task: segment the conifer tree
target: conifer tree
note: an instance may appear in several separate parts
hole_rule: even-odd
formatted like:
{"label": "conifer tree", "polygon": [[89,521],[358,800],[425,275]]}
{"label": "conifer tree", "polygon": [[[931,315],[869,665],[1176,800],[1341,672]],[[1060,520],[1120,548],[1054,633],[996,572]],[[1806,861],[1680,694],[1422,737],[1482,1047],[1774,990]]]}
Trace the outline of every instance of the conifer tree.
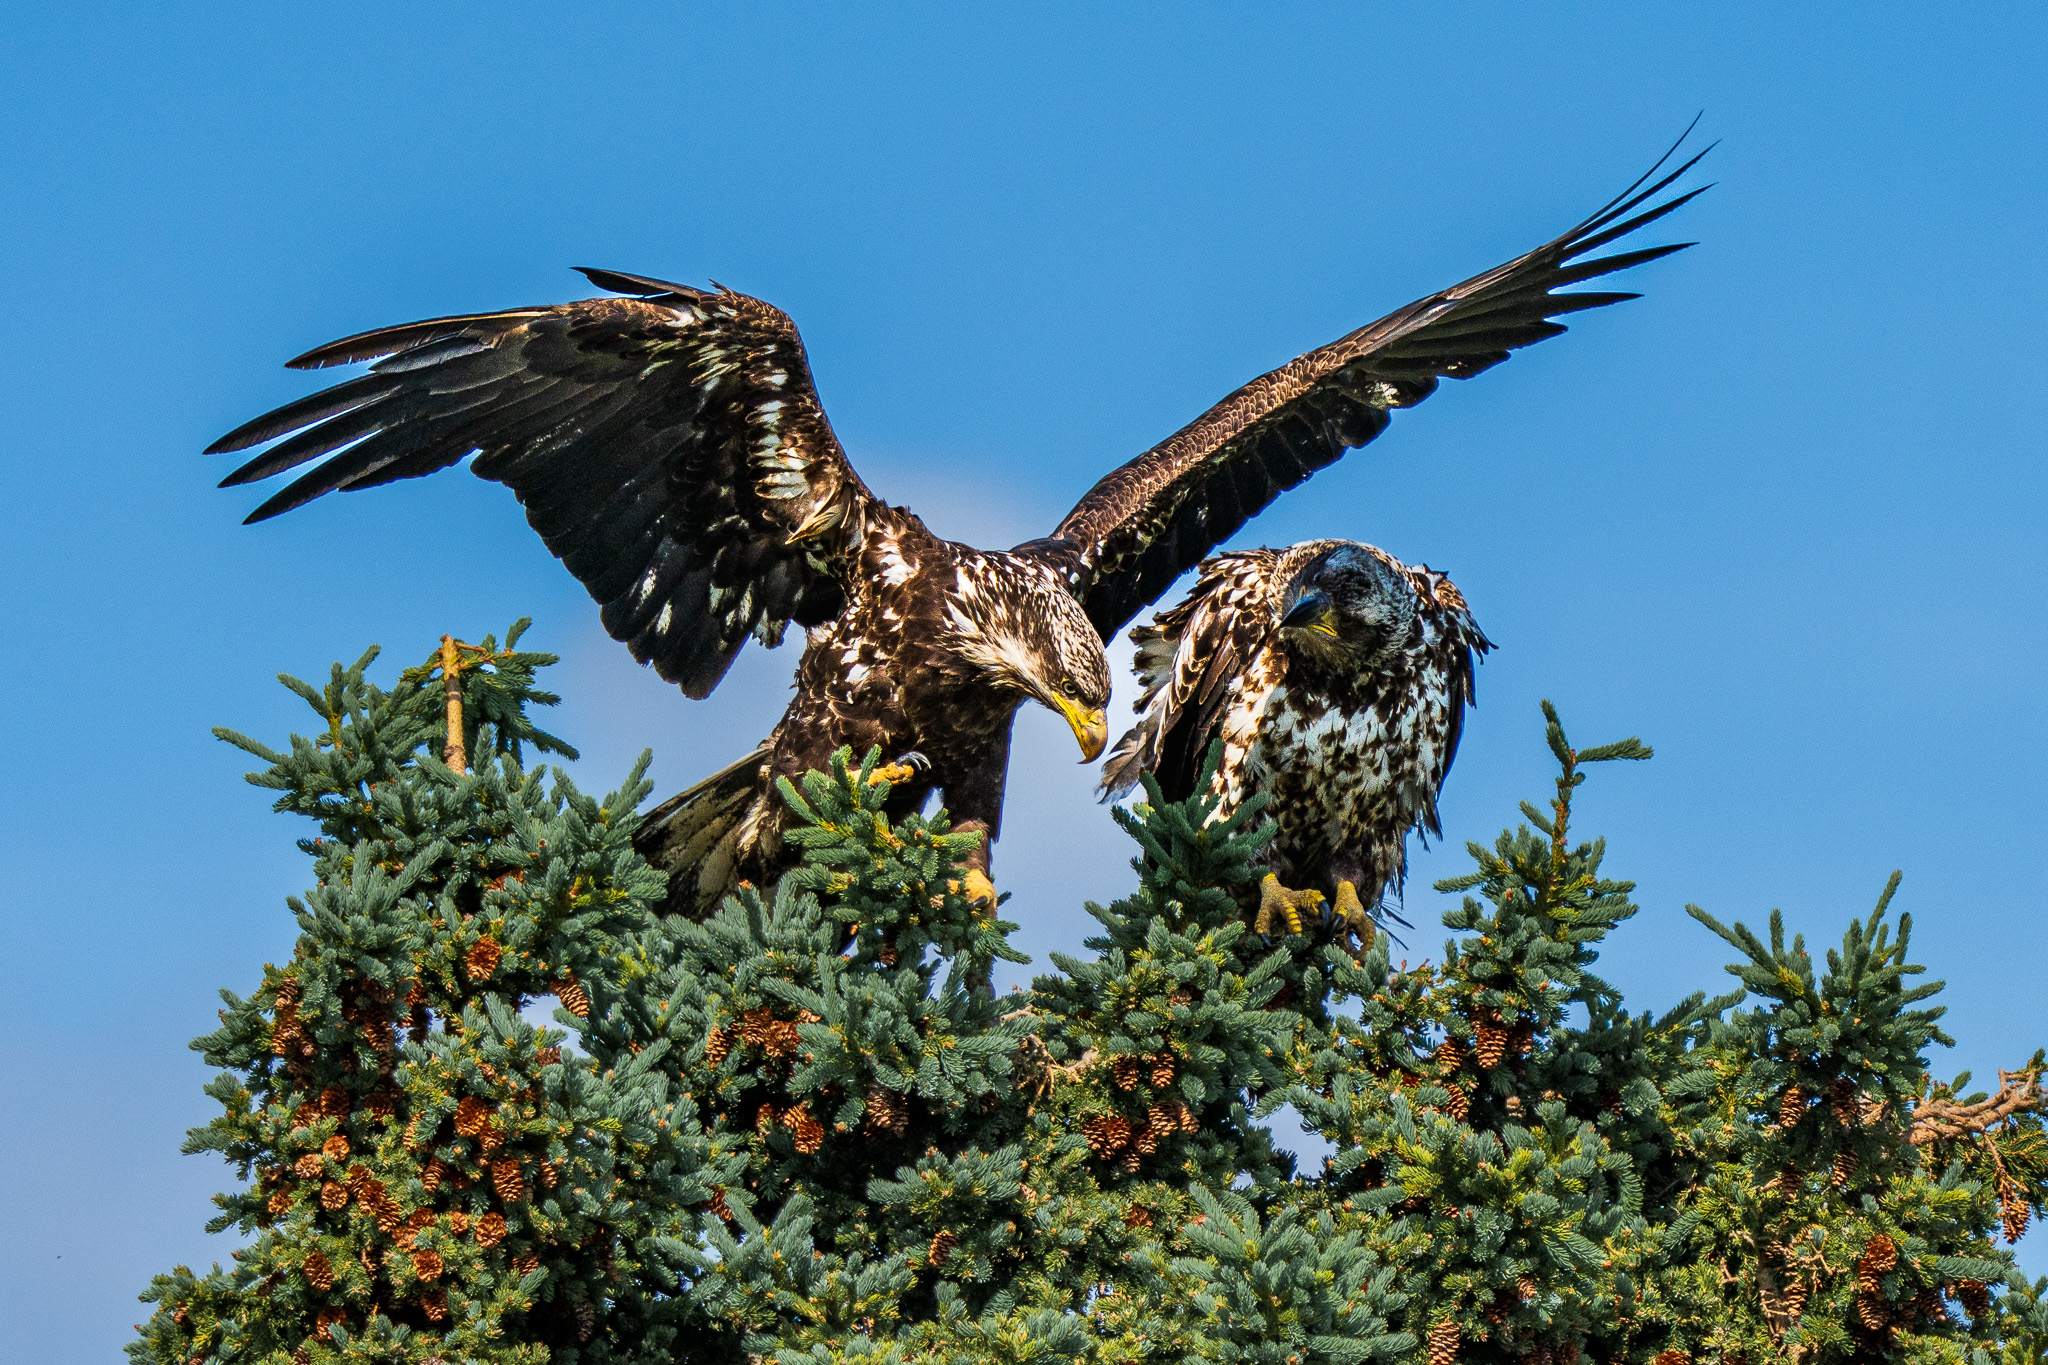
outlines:
{"label": "conifer tree", "polygon": [[[1637,912],[1599,842],[1574,835],[1573,800],[1593,764],[1651,756],[1636,740],[1578,751],[1546,704],[1555,790],[1441,888],[1459,897],[1438,962],[1396,966],[1386,932],[1354,945],[1335,921],[1268,938],[1246,923],[1267,828],[1255,804],[1220,822],[1205,797],[1113,812],[1137,845],[1133,894],[1091,912],[1101,929],[1024,990],[999,999],[987,983],[1014,926],[959,893],[975,834],[950,833],[943,813],[888,820],[886,770],[848,753],[783,790],[804,862],[773,886],[743,886],[701,922],[656,914],[664,881],[630,850],[642,769],[601,803],[522,765],[522,747],[567,752],[528,720],[541,656],[516,652],[517,626],[503,646],[452,642],[387,692],[339,665],[325,689],[293,682],[322,724],[283,753],[225,733],[268,766],[252,778],[320,825],[296,952],[202,1040],[223,1113],[187,1146],[225,1155],[248,1179],[214,1223],[251,1234],[233,1269],[159,1276],[135,1355],[142,1362],[386,1360],[777,1362],[1497,1362],[2042,1361],[2048,1284],[2020,1280],[2006,1251],[2048,1192],[2041,1054],[1985,1094],[1928,1079],[1939,1014],[1885,896],[1818,965],[1774,916],[1767,939],[1692,911],[1737,953],[1738,991],[1636,1015],[1595,971],[1599,945]],[[1268,1127],[1285,1110],[1332,1146],[1327,1162],[1303,1172]],[[521,1009],[551,996],[557,1029],[531,1024]]]}

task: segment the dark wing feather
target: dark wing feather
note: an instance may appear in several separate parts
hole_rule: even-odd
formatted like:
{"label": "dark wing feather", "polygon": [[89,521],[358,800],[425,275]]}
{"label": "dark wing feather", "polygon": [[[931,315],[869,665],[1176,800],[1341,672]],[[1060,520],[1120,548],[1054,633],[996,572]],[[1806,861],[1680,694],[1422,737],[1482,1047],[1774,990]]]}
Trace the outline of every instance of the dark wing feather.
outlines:
{"label": "dark wing feather", "polygon": [[1284,665],[1276,654],[1255,681],[1252,667],[1273,642],[1279,554],[1262,549],[1219,556],[1203,566],[1202,578],[1183,601],[1132,633],[1142,691],[1136,706],[1142,720],[1119,740],[1105,764],[1101,787],[1105,799],[1119,798],[1137,785],[1141,772],[1153,772],[1167,800],[1183,800],[1192,793],[1210,745],[1221,735],[1225,710],[1252,686],[1269,686],[1284,676]]}
{"label": "dark wing feather", "polygon": [[1411,406],[1431,394],[1440,377],[1468,378],[1504,360],[1510,352],[1566,330],[1552,318],[1637,297],[1630,293],[1553,294],[1553,290],[1646,262],[1691,244],[1663,245],[1583,261],[1585,255],[1660,218],[1702,191],[1697,189],[1643,209],[1697,162],[1703,151],[1659,178],[1658,172],[1677,151],[1676,146],[1623,194],[1558,238],[1502,266],[1397,311],[1242,387],[1165,442],[1103,477],[1036,551],[1061,556],[1091,619],[1104,641],[1279,494],[1384,431],[1392,408]]}
{"label": "dark wing feather", "polygon": [[211,454],[278,442],[226,478],[224,486],[257,481],[326,457],[249,516],[262,521],[323,495],[428,474],[476,454],[475,473],[511,486],[543,540],[599,601],[606,629],[694,697],[710,692],[750,634],[774,644],[790,621],[819,625],[843,608],[849,559],[863,537],[873,500],[844,457],[818,402],[800,339],[784,313],[749,296],[588,269],[593,284],[637,296],[428,320],[364,333],[318,348],[290,362],[300,369],[372,361],[370,372],[261,416],[208,447]]}

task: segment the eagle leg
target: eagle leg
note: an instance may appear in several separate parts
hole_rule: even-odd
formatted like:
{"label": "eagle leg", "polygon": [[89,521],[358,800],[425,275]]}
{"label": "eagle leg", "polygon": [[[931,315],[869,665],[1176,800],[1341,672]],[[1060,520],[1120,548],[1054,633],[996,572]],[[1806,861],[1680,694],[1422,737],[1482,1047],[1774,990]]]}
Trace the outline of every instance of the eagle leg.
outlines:
{"label": "eagle leg", "polygon": [[1338,883],[1333,909],[1336,914],[1358,938],[1361,951],[1370,951],[1376,936],[1376,927],[1374,919],[1364,906],[1353,883],[1344,879]]}
{"label": "eagle leg", "polygon": [[1289,933],[1298,935],[1304,933],[1301,911],[1318,912],[1325,898],[1319,890],[1294,891],[1281,885],[1276,875],[1268,872],[1261,882],[1261,903],[1254,927],[1261,935],[1270,935],[1274,928],[1276,912],[1285,922]]}

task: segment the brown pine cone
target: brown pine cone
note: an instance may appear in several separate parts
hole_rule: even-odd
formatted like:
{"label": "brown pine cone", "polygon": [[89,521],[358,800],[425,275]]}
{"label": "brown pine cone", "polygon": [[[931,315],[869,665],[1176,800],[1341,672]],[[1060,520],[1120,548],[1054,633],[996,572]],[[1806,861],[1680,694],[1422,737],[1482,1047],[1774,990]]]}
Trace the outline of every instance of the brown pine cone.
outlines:
{"label": "brown pine cone", "polygon": [[1097,1157],[1107,1158],[1127,1144],[1130,1136],[1130,1124],[1122,1115],[1095,1115],[1084,1120],[1082,1126],[1083,1134],[1091,1150]]}
{"label": "brown pine cone", "polygon": [[1441,1071],[1447,1075],[1454,1074],[1461,1069],[1471,1054],[1471,1046],[1461,1038],[1449,1037],[1435,1050],[1434,1058]]}
{"label": "brown pine cone", "polygon": [[1857,1295],[1855,1301],[1856,1317],[1863,1327],[1872,1331],[1881,1331],[1889,1325],[1891,1315],[1889,1306],[1879,1294],[1864,1292]]}
{"label": "brown pine cone", "polygon": [[1123,1055],[1113,1059],[1111,1063],[1111,1072],[1114,1083],[1120,1089],[1128,1091],[1136,1088],[1140,1081],[1139,1061],[1135,1056]]}
{"label": "brown pine cone", "polygon": [[1532,1024],[1525,1020],[1518,1020],[1511,1029],[1509,1033],[1508,1043],[1511,1054],[1517,1057],[1526,1057],[1533,1051],[1534,1037],[1534,1029]]}
{"label": "brown pine cone", "polygon": [[381,1121],[391,1119],[395,1114],[401,1098],[399,1089],[387,1079],[375,1086],[366,1098],[366,1107],[373,1117]]}
{"label": "brown pine cone", "polygon": [[1136,1228],[1149,1227],[1153,1225],[1153,1215],[1148,1209],[1138,1205],[1132,1205],[1126,1212],[1124,1221],[1127,1228]]}
{"label": "brown pine cone", "polygon": [[1427,1355],[1428,1365],[1451,1365],[1456,1361],[1460,1340],[1460,1329],[1455,1321],[1447,1318],[1436,1323],[1430,1330],[1427,1345]]}
{"label": "brown pine cone", "polygon": [[427,1193],[432,1194],[438,1190],[443,1180],[447,1167],[437,1158],[430,1158],[423,1170],[421,1176],[423,1188]]}
{"label": "brown pine cone", "polygon": [[344,1162],[350,1154],[350,1145],[346,1137],[337,1134],[328,1138],[323,1144],[322,1151],[325,1156],[337,1162]]}
{"label": "brown pine cone", "polygon": [[272,1216],[280,1217],[289,1212],[293,1202],[293,1196],[289,1188],[280,1188],[269,1196],[266,1207]]}
{"label": "brown pine cone", "polygon": [[316,1250],[308,1255],[303,1264],[303,1272],[308,1283],[316,1290],[323,1293],[331,1289],[335,1282],[335,1277],[329,1261],[323,1253]]}
{"label": "brown pine cone", "polygon": [[722,1187],[713,1187],[712,1196],[707,1206],[709,1211],[724,1222],[733,1222],[734,1218]]}
{"label": "brown pine cone", "polygon": [[1462,1121],[1467,1117],[1470,1107],[1470,1101],[1463,1087],[1454,1082],[1446,1085],[1449,1097],[1446,1107],[1453,1117]]}
{"label": "brown pine cone", "polygon": [[522,1169],[518,1161],[512,1158],[500,1158],[488,1163],[494,1190],[501,1201],[508,1204],[518,1202],[525,1197],[525,1181]]}
{"label": "brown pine cone", "polygon": [[2016,1243],[2026,1232],[2030,1222],[2031,1207],[2018,1183],[2001,1172],[1997,1182],[1997,1194],[2000,1207],[2003,1234],[2009,1243]]}
{"label": "brown pine cone", "polygon": [[1148,1155],[1156,1152],[1160,1139],[1159,1131],[1151,1127],[1149,1122],[1136,1130],[1131,1139],[1132,1149],[1139,1153]]}
{"label": "brown pine cone", "polygon": [[1973,1321],[1980,1321],[1990,1313],[1991,1301],[1988,1288],[1984,1282],[1971,1279],[1955,1281],[1953,1288],[1954,1297],[1962,1305]]}
{"label": "brown pine cone", "polygon": [[500,1213],[492,1212],[484,1215],[476,1221],[474,1235],[479,1247],[490,1248],[502,1242],[507,1233],[507,1222]]}
{"label": "brown pine cone", "polygon": [[324,1156],[319,1152],[311,1152],[298,1157],[291,1166],[294,1173],[303,1179],[312,1179],[318,1177],[324,1169]]}
{"label": "brown pine cone", "polygon": [[552,1189],[559,1183],[560,1175],[559,1163],[552,1161],[542,1161],[539,1167],[541,1184],[545,1188]]}
{"label": "brown pine cone", "polygon": [[1777,1122],[1781,1127],[1790,1128],[1796,1125],[1805,1112],[1805,1094],[1799,1086],[1794,1085],[1787,1088],[1782,1097],[1777,1113]]}
{"label": "brown pine cone", "polygon": [[1859,1095],[1854,1081],[1848,1077],[1839,1077],[1831,1084],[1828,1095],[1829,1108],[1837,1123],[1846,1128],[1856,1128],[1861,1126],[1862,1120]]}
{"label": "brown pine cone", "polygon": [[1652,1365],[1691,1365],[1692,1357],[1689,1352],[1679,1349],[1670,1349],[1659,1354],[1653,1358]]}
{"label": "brown pine cone", "polygon": [[733,1041],[733,1035],[721,1028],[713,1030],[706,1038],[705,1063],[713,1067],[719,1066],[730,1052]]}
{"label": "brown pine cone", "polygon": [[421,1248],[411,1251],[411,1262],[416,1276],[423,1281],[432,1281],[438,1279],[445,1269],[443,1260],[439,1253],[429,1248]]}
{"label": "brown pine cone", "polygon": [[783,1124],[789,1129],[797,1152],[807,1155],[814,1154],[820,1150],[825,1136],[825,1131],[821,1123],[811,1115],[806,1104],[800,1104],[794,1108],[786,1111],[782,1115]]}
{"label": "brown pine cone", "polygon": [[566,975],[550,985],[562,1006],[579,1019],[588,1017],[590,1006],[588,994],[575,980],[573,975]]}
{"label": "brown pine cone", "polygon": [[1897,1245],[1889,1236],[1878,1232],[1869,1239],[1863,1252],[1855,1262],[1858,1286],[1863,1293],[1873,1295],[1879,1292],[1882,1277],[1897,1265]]}
{"label": "brown pine cone", "polygon": [[574,1318],[576,1323],[579,1343],[587,1342],[594,1333],[596,1314],[593,1304],[588,1300],[581,1300],[576,1303],[574,1310]]}
{"label": "brown pine cone", "polygon": [[1860,1166],[1860,1158],[1853,1151],[1842,1151],[1834,1160],[1831,1173],[1831,1185],[1836,1188],[1842,1188],[1855,1176]]}
{"label": "brown pine cone", "polygon": [[1482,1018],[1474,1024],[1476,1041],[1475,1056],[1480,1069],[1490,1070],[1499,1066],[1506,1056],[1509,1038],[1508,1030],[1500,1024],[1496,1018]]}
{"label": "brown pine cone", "polygon": [[957,1247],[959,1239],[951,1231],[941,1231],[932,1238],[928,1248],[929,1263],[936,1268],[944,1266],[952,1251]]}
{"label": "brown pine cone", "polygon": [[1152,1059],[1150,1070],[1150,1082],[1154,1088],[1164,1088],[1172,1083],[1176,1074],[1176,1059],[1171,1053],[1162,1053]]}
{"label": "brown pine cone", "polygon": [[446,1291],[437,1287],[428,1290],[422,1294],[419,1300],[422,1312],[430,1322],[439,1323],[447,1318]]}
{"label": "brown pine cone", "polygon": [[482,1134],[490,1124],[494,1107],[478,1096],[466,1096],[459,1103],[454,1116],[454,1126],[457,1133],[466,1137],[476,1137]]}
{"label": "brown pine cone", "polygon": [[776,1020],[769,1026],[761,1043],[762,1048],[769,1056],[780,1057],[794,1054],[801,1047],[798,1026],[795,1022]]}
{"label": "brown pine cone", "polygon": [[480,983],[489,979],[494,973],[502,958],[502,948],[491,937],[479,937],[466,956],[464,963],[466,974],[473,983]]}
{"label": "brown pine cone", "polygon": [[768,1007],[758,1007],[743,1012],[739,1030],[742,1039],[750,1046],[764,1046],[775,1021]]}
{"label": "brown pine cone", "polygon": [[332,1340],[329,1328],[334,1325],[343,1322],[346,1317],[345,1311],[338,1307],[324,1307],[317,1312],[315,1323],[315,1336],[324,1341]]}
{"label": "brown pine cone", "polygon": [[512,1264],[515,1271],[522,1278],[540,1268],[539,1256],[531,1252],[524,1252],[512,1258]]}
{"label": "brown pine cone", "polygon": [[902,1095],[885,1087],[876,1086],[870,1088],[865,1098],[864,1125],[875,1131],[887,1132],[901,1137],[907,1128],[908,1104]]}
{"label": "brown pine cone", "polygon": [[321,1185],[320,1201],[323,1208],[329,1211],[336,1211],[346,1206],[349,1198],[347,1184],[329,1180]]}
{"label": "brown pine cone", "polygon": [[458,1236],[467,1232],[469,1227],[469,1218],[466,1212],[459,1210],[452,1210],[448,1215],[450,1231]]}

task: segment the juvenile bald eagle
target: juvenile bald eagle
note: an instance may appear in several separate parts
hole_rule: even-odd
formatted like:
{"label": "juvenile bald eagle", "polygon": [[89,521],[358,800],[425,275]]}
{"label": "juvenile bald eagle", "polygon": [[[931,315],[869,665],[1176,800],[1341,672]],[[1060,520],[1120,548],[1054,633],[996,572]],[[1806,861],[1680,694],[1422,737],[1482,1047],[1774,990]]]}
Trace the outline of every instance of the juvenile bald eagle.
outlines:
{"label": "juvenile bald eagle", "polygon": [[1440,834],[1435,799],[1457,751],[1465,706],[1473,697],[1473,663],[1491,647],[1452,582],[1426,566],[1409,567],[1378,548],[1345,540],[1322,540],[1223,555],[1205,562],[1189,598],[1132,632],[1141,684],[1140,723],[1122,737],[1105,766],[1104,795],[1122,795],[1151,770],[1169,800],[1193,794],[1206,753],[1218,739],[1224,748],[1209,790],[1221,798],[1215,818],[1226,818],[1251,796],[1264,793],[1278,832],[1268,846],[1258,927],[1268,931],[1277,911],[1299,932],[1302,907],[1327,898],[1352,930],[1364,937],[1385,889],[1400,883],[1410,829]]}
{"label": "juvenile bald eagle", "polygon": [[211,453],[275,444],[223,480],[244,485],[328,457],[250,514],[258,522],[327,494],[428,474],[473,455],[476,474],[511,486],[543,540],[599,601],[606,630],[692,698],[708,695],[750,636],[773,646],[792,622],[810,632],[789,711],[756,751],[652,813],[639,834],[644,852],[672,873],[671,903],[703,908],[739,878],[768,879],[782,866],[782,808],[773,781],[823,766],[840,745],[921,759],[895,767],[890,810],[914,810],[937,788],[959,826],[998,832],[1012,715],[1027,697],[1064,715],[1089,761],[1104,747],[1110,678],[1101,643],[1276,496],[1385,429],[1391,410],[1422,401],[1444,376],[1469,377],[1564,327],[1548,319],[1637,295],[1550,292],[1679,250],[1669,245],[1580,259],[1678,207],[1691,193],[1644,208],[1693,163],[1658,177],[1675,148],[1627,191],[1564,235],[1486,274],[1423,299],[1242,387],[1177,434],[1103,478],[1046,538],[998,553],[937,539],[914,514],[876,499],[854,472],[823,413],[795,327],[779,309],[746,295],[599,270],[582,271],[597,286],[624,296],[404,323],[327,344],[288,363],[300,369],[373,361],[367,373],[257,418],[212,444]]}

